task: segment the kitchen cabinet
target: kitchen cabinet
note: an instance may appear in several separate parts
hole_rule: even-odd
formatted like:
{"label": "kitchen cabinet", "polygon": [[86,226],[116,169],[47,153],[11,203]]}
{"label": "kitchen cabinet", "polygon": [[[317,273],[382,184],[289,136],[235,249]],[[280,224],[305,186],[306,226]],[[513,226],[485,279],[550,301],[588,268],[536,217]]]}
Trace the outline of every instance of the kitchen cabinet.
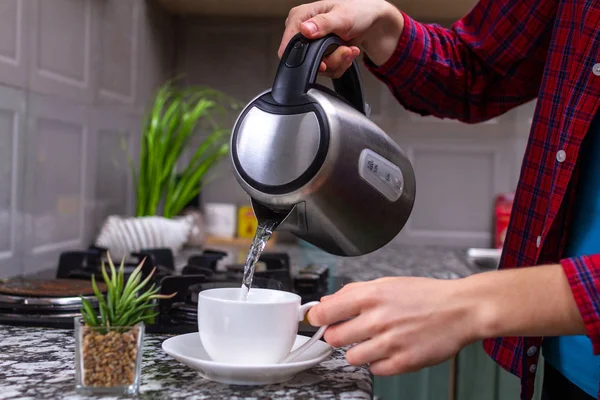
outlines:
{"label": "kitchen cabinet", "polygon": [[131,210],[133,191],[126,155],[121,146],[124,140],[135,160],[143,111],[158,85],[171,75],[173,18],[159,6],[142,0],[52,0],[1,0],[0,5],[0,176],[0,278],[54,267],[59,253],[66,249],[87,247],[106,216],[112,214],[125,214]]}
{"label": "kitchen cabinet", "polygon": [[463,349],[458,356],[458,364],[456,380],[456,400],[472,400],[479,399],[500,400],[519,399],[519,382],[517,378],[511,375],[499,367],[484,351],[480,342],[478,342]]}
{"label": "kitchen cabinet", "polygon": [[451,360],[439,365],[424,369],[417,372],[388,377],[380,377],[378,376],[374,378],[374,395],[379,400],[451,400]]}
{"label": "kitchen cabinet", "polygon": [[[291,8],[312,1],[310,0],[263,0],[250,2],[237,0],[157,0],[165,9],[176,14],[183,15],[228,16],[275,17],[285,17]],[[415,18],[425,21],[453,21],[462,17],[471,10],[477,0],[456,0],[452,2],[445,0],[391,0],[390,2],[398,6]]]}
{"label": "kitchen cabinet", "polygon": [[23,209],[23,200],[22,181],[18,178],[24,174],[24,147],[25,137],[22,133],[25,119],[26,107],[26,95],[23,90],[14,88],[0,87],[0,228],[0,277],[8,275],[3,267],[7,266],[18,265],[21,259],[23,250],[17,239],[21,237],[24,226]]}
{"label": "kitchen cabinet", "polygon": [[[520,386],[518,378],[499,367],[484,351],[480,341],[465,348],[458,354],[453,369],[453,361],[448,361],[436,366],[424,369],[418,372],[389,377],[374,377],[374,395],[380,400],[518,400],[520,391]],[[533,400],[540,400],[543,375],[543,359],[539,365],[536,380],[536,390]]]}
{"label": "kitchen cabinet", "polygon": [[[520,388],[519,379],[498,366],[483,350],[481,342],[478,342],[467,347],[460,352],[457,358],[456,395],[455,400],[514,400],[519,398]],[[536,375],[536,390],[533,400],[541,400],[541,391],[543,376],[543,360],[541,357]]]}

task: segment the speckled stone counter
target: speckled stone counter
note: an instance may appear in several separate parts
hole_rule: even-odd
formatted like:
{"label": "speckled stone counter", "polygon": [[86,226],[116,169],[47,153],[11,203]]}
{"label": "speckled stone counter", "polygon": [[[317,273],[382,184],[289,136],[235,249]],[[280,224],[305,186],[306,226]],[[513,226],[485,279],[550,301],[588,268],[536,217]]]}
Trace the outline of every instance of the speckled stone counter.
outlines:
{"label": "speckled stone counter", "polygon": [[278,246],[277,251],[284,251],[289,253],[293,263],[303,265],[313,262],[322,262],[332,267],[334,276],[343,277],[350,281],[362,281],[375,279],[387,276],[416,276],[443,279],[454,279],[463,277],[482,271],[467,262],[465,249],[461,249],[445,247],[421,246],[411,246],[393,241],[377,251],[363,256],[343,258],[329,255],[311,246]]}
{"label": "speckled stone counter", "polygon": [[[440,279],[455,279],[484,271],[467,261],[466,249],[459,248],[436,246],[413,246],[394,240],[378,250],[367,255],[355,257],[339,257],[330,255],[311,245],[304,242],[300,244],[277,244],[265,251],[289,253],[294,271],[311,263],[317,263],[326,264],[330,269],[332,275],[346,281],[360,281],[371,280],[387,276],[413,276],[428,277]],[[224,263],[244,263],[248,248],[222,246],[209,246],[214,249],[224,250],[232,254]],[[195,254],[195,250],[185,250],[180,254],[176,263],[178,268],[184,268],[188,255]]]}
{"label": "speckled stone counter", "polygon": [[[311,369],[303,372],[290,381],[274,385],[250,387],[234,387],[201,379],[196,372],[168,356],[160,346],[167,336],[148,334],[144,343],[143,371],[139,399],[328,399],[359,400],[372,398],[372,380],[368,369],[350,366],[345,360],[343,350],[335,350],[332,357]],[[20,328],[0,325],[0,399],[68,399],[107,399],[115,397],[88,397],[77,394],[74,389],[74,340],[72,331],[35,328]]]}

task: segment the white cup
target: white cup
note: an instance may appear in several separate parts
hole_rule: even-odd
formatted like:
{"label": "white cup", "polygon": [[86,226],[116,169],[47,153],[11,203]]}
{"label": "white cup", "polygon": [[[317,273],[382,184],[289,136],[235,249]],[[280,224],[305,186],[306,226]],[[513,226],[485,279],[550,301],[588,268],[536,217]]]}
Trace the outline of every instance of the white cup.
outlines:
{"label": "white cup", "polygon": [[249,291],[246,301],[238,300],[241,288],[219,288],[200,291],[198,298],[198,322],[199,334],[204,348],[213,361],[233,364],[254,365],[277,364],[291,361],[323,336],[326,326],[321,327],[308,341],[290,353],[296,338],[299,321],[303,321],[308,310],[319,302],[310,302],[302,305],[300,296],[289,292],[267,289],[253,288]]}

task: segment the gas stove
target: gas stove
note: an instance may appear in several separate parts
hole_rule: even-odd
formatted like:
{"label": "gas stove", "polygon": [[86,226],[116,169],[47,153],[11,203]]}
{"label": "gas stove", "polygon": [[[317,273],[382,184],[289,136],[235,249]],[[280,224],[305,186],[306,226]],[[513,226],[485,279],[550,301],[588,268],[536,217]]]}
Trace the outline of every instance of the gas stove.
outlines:
{"label": "gas stove", "polygon": [[[60,255],[54,276],[50,279],[19,277],[0,280],[0,324],[73,329],[74,318],[80,315],[81,295],[96,306],[91,285],[91,277],[95,276],[97,282],[102,282],[101,265],[107,258],[107,249],[91,247],[85,250],[65,252]],[[147,325],[146,330],[151,333],[185,333],[197,331],[197,305],[198,293],[207,289],[221,287],[240,287],[243,274],[243,264],[227,263],[229,253],[217,250],[208,249],[189,255],[182,269],[175,268],[175,261],[171,249],[145,249],[130,255],[124,263],[125,277],[129,275],[143,259],[142,278],[147,277],[154,268],[153,281],[163,294],[178,293],[173,298],[157,300],[158,315],[154,323]],[[308,265],[293,274],[288,253],[264,252],[259,260],[253,280],[253,288],[266,288],[294,292],[302,298],[302,303],[317,300],[328,293],[330,276],[328,267],[320,265]],[[299,334],[312,334],[316,328],[302,322],[299,327]]]}

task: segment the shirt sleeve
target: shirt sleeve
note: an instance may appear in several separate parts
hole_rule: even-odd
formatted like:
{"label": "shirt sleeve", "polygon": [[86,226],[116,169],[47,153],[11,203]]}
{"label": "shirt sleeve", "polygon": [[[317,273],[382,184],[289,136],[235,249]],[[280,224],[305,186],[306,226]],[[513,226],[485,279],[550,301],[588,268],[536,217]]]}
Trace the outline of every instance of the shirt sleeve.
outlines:
{"label": "shirt sleeve", "polygon": [[454,24],[449,29],[433,24],[419,23],[404,13],[404,28],[394,53],[384,64],[377,66],[366,56],[364,60],[367,68],[379,79],[387,85],[399,103],[407,109],[419,114],[455,119],[470,123],[480,122],[497,116],[536,97],[539,90],[557,8],[557,0],[480,0],[468,15]]}
{"label": "shirt sleeve", "polygon": [[561,260],[561,264],[569,282],[574,298],[584,322],[587,334],[592,343],[594,354],[600,354],[600,255],[591,255],[568,258]]}

